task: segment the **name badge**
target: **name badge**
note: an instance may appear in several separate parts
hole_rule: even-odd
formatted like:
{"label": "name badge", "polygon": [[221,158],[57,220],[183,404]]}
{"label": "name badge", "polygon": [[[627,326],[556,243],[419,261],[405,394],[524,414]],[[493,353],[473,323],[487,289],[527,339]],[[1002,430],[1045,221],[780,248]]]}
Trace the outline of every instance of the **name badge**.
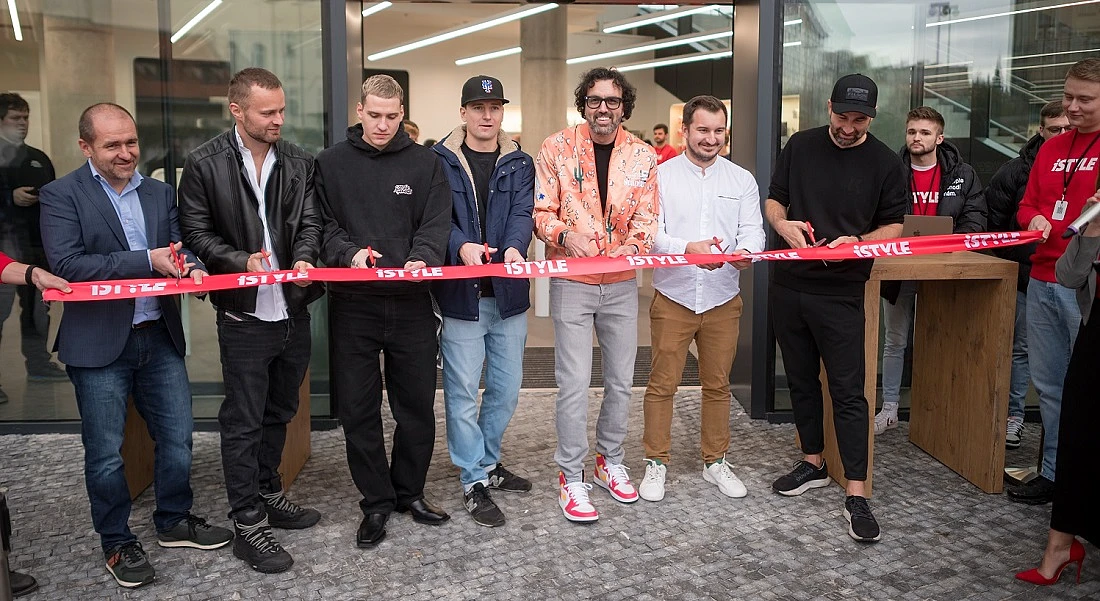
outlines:
{"label": "name badge", "polygon": [[1061,221],[1065,219],[1068,207],[1068,202],[1063,199],[1055,203],[1052,215],[1052,219],[1056,221]]}

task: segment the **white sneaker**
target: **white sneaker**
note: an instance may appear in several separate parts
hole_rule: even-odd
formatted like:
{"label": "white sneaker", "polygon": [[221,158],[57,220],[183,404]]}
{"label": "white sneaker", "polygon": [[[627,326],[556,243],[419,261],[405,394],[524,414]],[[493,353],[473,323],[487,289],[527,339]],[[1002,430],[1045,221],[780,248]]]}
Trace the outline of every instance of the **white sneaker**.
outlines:
{"label": "white sneaker", "polygon": [[715,484],[724,495],[733,498],[741,498],[747,496],[747,490],[743,483],[732,471],[727,462],[723,459],[716,462],[703,469],[703,479],[711,484]]}
{"label": "white sneaker", "polygon": [[661,501],[664,497],[665,493],[665,485],[667,466],[654,460],[646,460],[646,465],[644,478],[639,487],[638,491],[641,498],[653,502]]}
{"label": "white sneaker", "polygon": [[588,490],[593,487],[589,484],[581,481],[573,482],[566,482],[564,475],[559,471],[559,504],[567,520],[584,523],[598,521],[598,513],[589,500]]}
{"label": "white sneaker", "polygon": [[884,409],[879,412],[875,417],[874,424],[874,431],[876,436],[882,434],[888,430],[896,428],[898,425],[898,418],[896,410],[892,411],[888,411]]}

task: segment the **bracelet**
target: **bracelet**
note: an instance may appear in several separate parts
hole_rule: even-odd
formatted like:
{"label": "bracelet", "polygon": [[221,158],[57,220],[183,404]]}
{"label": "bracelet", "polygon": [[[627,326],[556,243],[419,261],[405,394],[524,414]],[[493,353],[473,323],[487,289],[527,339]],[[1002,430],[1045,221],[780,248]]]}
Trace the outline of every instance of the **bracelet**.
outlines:
{"label": "bracelet", "polygon": [[34,286],[33,279],[33,271],[38,267],[34,265],[29,265],[25,273],[25,277],[26,285],[30,286]]}

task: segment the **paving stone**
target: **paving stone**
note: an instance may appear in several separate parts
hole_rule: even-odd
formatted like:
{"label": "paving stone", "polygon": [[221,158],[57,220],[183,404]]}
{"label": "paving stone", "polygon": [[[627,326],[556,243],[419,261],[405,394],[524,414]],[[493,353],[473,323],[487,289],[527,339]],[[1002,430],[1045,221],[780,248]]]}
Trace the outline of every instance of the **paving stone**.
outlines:
{"label": "paving stone", "polygon": [[[1028,507],[982,492],[908,442],[906,423],[876,440],[874,509],[883,529],[883,541],[867,547],[850,540],[842,514],[843,491],[834,485],[792,499],[772,494],[769,484],[798,458],[793,427],[749,420],[736,402],[731,419],[732,446],[727,458],[750,491],[744,499],[728,499],[701,478],[698,388],[677,394],[667,498],[659,503],[619,504],[598,488],[590,492],[602,518],[588,527],[565,522],[557,504],[553,391],[524,391],[504,441],[504,463],[532,480],[536,488],[528,494],[493,493],[509,522],[494,530],[475,525],[463,509],[457,472],[447,453],[441,396],[437,397],[437,441],[425,493],[453,516],[443,527],[421,526],[402,513],[391,516],[387,540],[374,550],[357,550],[353,540],[361,515],[347,465],[342,430],[312,434],[312,456],[288,496],[323,512],[316,528],[276,533],[297,562],[289,572],[270,576],[252,572],[227,549],[209,552],[160,548],[151,522],[155,496],[150,489],[134,503],[130,523],[158,570],[154,586],[134,591],[121,590],[104,570],[98,538],[92,529],[82,473],[83,452],[78,435],[9,435],[0,437],[0,486],[7,486],[14,523],[13,568],[33,573],[41,584],[38,600],[92,599],[497,600],[541,601],[545,599],[656,600],[765,599],[773,600],[926,599],[1100,599],[1100,561],[1087,561],[1080,586],[1064,582],[1043,591],[1013,580],[1013,572],[1033,566],[1042,555],[1050,507]],[[223,526],[228,523],[217,433],[195,434],[192,487],[195,513]],[[638,481],[643,473],[641,389],[633,391],[626,463]],[[1031,464],[1037,455],[1038,427],[1029,427],[1020,450],[1007,452],[1009,465]],[[599,390],[591,393],[589,425],[593,432],[599,405]],[[585,462],[589,477],[595,456]],[[393,423],[385,411],[387,434]]]}

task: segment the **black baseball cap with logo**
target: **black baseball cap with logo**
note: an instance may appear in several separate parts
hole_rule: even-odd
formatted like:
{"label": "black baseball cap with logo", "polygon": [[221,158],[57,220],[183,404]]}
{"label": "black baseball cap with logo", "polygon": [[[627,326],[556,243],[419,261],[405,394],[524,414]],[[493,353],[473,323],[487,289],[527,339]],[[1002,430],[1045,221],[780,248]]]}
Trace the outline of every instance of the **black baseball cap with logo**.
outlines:
{"label": "black baseball cap with logo", "polygon": [[509,102],[503,95],[503,87],[500,81],[493,77],[485,75],[478,75],[467,80],[463,86],[461,97],[461,106],[464,106],[471,102],[485,100],[498,100],[505,104]]}
{"label": "black baseball cap with logo", "polygon": [[839,114],[850,112],[858,112],[873,118],[876,116],[877,97],[878,93],[877,86],[873,80],[861,74],[850,74],[842,77],[835,83],[831,96],[832,112]]}

